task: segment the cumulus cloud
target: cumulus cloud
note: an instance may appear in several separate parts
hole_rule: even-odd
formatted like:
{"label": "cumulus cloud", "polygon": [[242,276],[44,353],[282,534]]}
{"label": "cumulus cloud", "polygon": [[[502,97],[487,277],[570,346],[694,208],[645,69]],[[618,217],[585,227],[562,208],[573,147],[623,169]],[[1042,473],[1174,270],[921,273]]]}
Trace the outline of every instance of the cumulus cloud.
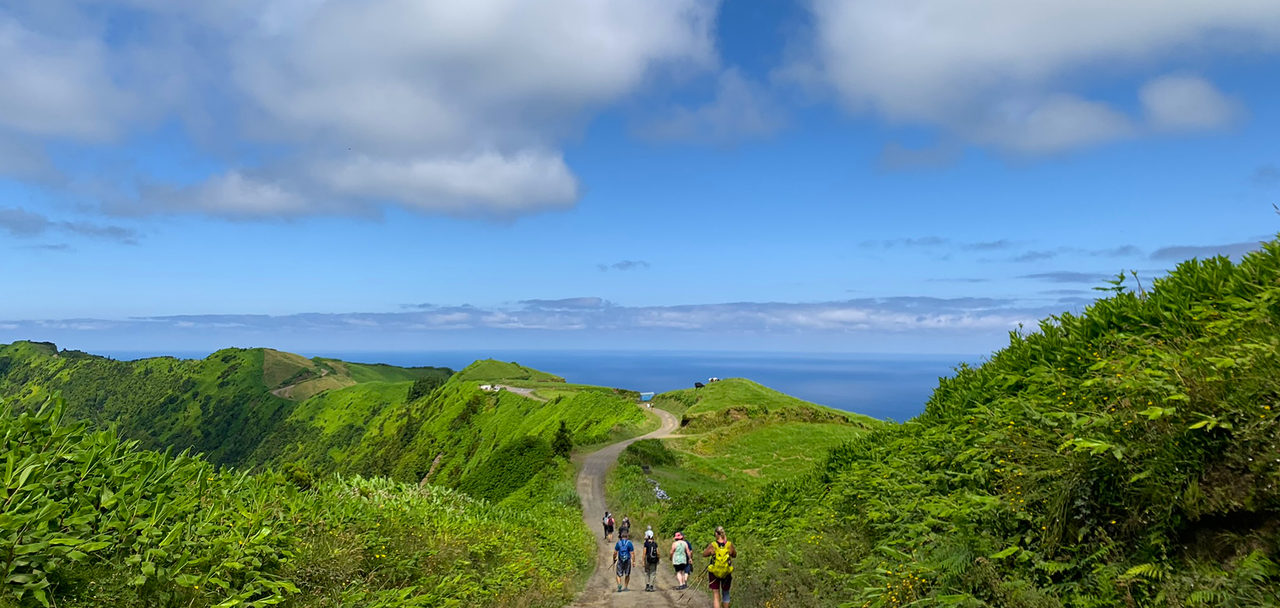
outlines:
{"label": "cumulus cloud", "polygon": [[[409,0],[235,0],[213,3],[130,0],[126,6],[107,4],[90,8],[65,0],[50,0],[41,11],[26,6],[0,17],[0,75],[14,90],[0,99],[0,128],[22,128],[27,135],[99,141],[120,135],[141,117],[154,122],[178,117],[246,157],[271,159],[267,164],[232,167],[194,183],[156,183],[141,176],[145,188],[103,207],[113,213],[188,213],[246,219],[326,214],[376,215],[382,206],[395,205],[421,213],[505,217],[572,206],[580,198],[580,185],[559,149],[565,140],[577,136],[594,112],[627,96],[664,69],[711,70],[718,63],[711,36],[718,0],[619,0],[603,3],[587,0],[479,0],[461,4]],[[113,27],[125,21],[138,27]]]}
{"label": "cumulus cloud", "polygon": [[[810,0],[814,17],[813,68],[851,111],[872,112],[896,122],[937,125],[971,141],[1015,153],[1042,154],[1129,137],[1139,129],[1132,120],[1107,105],[1069,89],[1081,73],[1103,63],[1117,73],[1141,70],[1153,55],[1171,50],[1250,49],[1280,42],[1280,4],[1263,0],[1229,0],[1169,3],[1162,0],[1048,0],[1037,2],[1014,0]],[[1224,120],[1224,98],[1205,82],[1186,77],[1153,80],[1140,93],[1152,121],[1165,128],[1207,128]]]}
{"label": "cumulus cloud", "polygon": [[511,156],[488,153],[464,157],[420,158],[397,161],[380,160],[364,156],[320,168],[315,178],[336,193],[350,197],[369,197],[400,202],[404,206],[414,210],[462,215],[485,215],[508,216],[535,209],[571,206],[579,197],[579,183],[559,153],[523,151]]}
{"label": "cumulus cloud", "polygon": [[103,41],[92,37],[51,35],[28,28],[6,13],[0,12],[0,82],[5,82],[5,92],[0,97],[0,128],[36,136],[102,141],[118,134],[134,100],[111,78],[110,53]]}
{"label": "cumulus cloud", "polygon": [[1175,131],[1211,130],[1228,126],[1242,113],[1237,103],[1230,100],[1204,79],[1195,76],[1171,75],[1152,80],[1141,88],[1140,97],[1148,121],[1155,129]]}
{"label": "cumulus cloud", "polygon": [[681,141],[726,145],[743,140],[770,136],[786,125],[785,113],[766,88],[744,76],[740,70],[731,68],[722,72],[718,79],[715,98],[706,104],[695,108],[678,107],[667,116],[646,124],[637,130],[638,135],[654,140]]}

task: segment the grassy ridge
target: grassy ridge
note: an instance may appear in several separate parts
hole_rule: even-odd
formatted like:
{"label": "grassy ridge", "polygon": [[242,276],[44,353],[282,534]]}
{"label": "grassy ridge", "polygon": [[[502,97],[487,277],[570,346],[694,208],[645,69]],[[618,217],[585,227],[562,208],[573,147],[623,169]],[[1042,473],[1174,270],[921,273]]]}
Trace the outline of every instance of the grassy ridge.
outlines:
{"label": "grassy ridge", "polygon": [[458,379],[464,381],[481,381],[506,382],[522,380],[526,381],[564,383],[564,378],[511,362],[504,362],[491,359],[484,359],[475,362],[457,373]]}
{"label": "grassy ridge", "polygon": [[978,368],[961,368],[956,377],[942,381],[920,417],[900,425],[886,425],[835,449],[811,473],[748,492],[729,491],[688,496],[663,511],[663,528],[684,530],[703,542],[714,525],[726,525],[740,549],[734,596],[752,606],[1280,606],[1280,298],[1280,244],[1272,243],[1235,266],[1226,258],[1187,262],[1144,293],[1122,289],[1084,312],[1046,320],[1035,334],[1011,336],[1010,344]]}
{"label": "grassy ridge", "polygon": [[880,422],[870,417],[817,405],[780,392],[743,378],[729,378],[695,389],[679,389],[654,396],[654,405],[683,417],[681,424],[695,431],[729,425],[740,421],[768,419],[778,421],[807,422],[851,422],[867,428]]}
{"label": "grassy ridge", "polygon": [[[303,490],[274,474],[250,475],[220,470],[201,459],[139,450],[108,432],[89,433],[83,425],[63,423],[61,406],[15,416],[9,408],[0,414],[0,444],[7,462],[0,511],[0,554],[4,555],[0,605],[31,606],[369,606],[562,606],[573,594],[575,580],[590,567],[592,540],[575,509],[556,502],[515,495],[500,508],[444,489],[356,478],[326,480]],[[562,461],[540,476],[544,488],[569,484],[569,465]]]}

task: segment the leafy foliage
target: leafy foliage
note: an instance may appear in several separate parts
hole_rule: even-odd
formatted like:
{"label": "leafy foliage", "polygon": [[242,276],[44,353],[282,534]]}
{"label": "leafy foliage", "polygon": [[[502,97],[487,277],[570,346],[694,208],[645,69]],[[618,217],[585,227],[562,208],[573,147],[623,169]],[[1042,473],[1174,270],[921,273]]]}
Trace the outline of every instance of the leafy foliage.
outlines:
{"label": "leafy foliage", "polygon": [[1141,606],[1280,606],[1280,427],[1280,244],[1273,242],[1236,265],[1224,258],[1186,262],[1149,291],[1134,293],[1116,280],[1112,296],[1089,307],[1082,316],[1066,314],[1044,321],[1034,333],[1014,332],[1008,346],[978,368],[962,367],[941,382],[921,416],[902,425],[887,425],[835,448],[813,472],[745,493],[724,488],[682,494],[665,510],[662,526],[703,539],[713,525],[725,525],[740,549],[734,596],[749,604],[784,606]]}
{"label": "leafy foliage", "polygon": [[[358,605],[363,606],[560,606],[572,596],[574,578],[589,567],[592,541],[576,510],[557,504],[529,501],[517,509],[490,505],[444,489],[357,478],[321,480],[306,492],[276,474],[251,475],[220,470],[199,458],[137,450],[135,442],[122,442],[111,431],[89,432],[84,424],[64,424],[65,408],[60,400],[33,411],[0,414],[0,440],[4,455],[3,491],[0,495],[0,604],[57,606],[260,606],[275,604],[306,606]],[[560,466],[540,476],[544,485],[568,484],[568,469]]]}
{"label": "leafy foliage", "polygon": [[555,437],[552,442],[552,448],[555,455],[562,458],[569,458],[573,448],[573,442],[572,435],[568,429],[567,422],[561,419],[560,425],[556,432]]}
{"label": "leafy foliage", "polygon": [[499,502],[523,486],[552,462],[554,454],[550,444],[545,440],[535,437],[527,436],[516,440],[493,453],[484,463],[465,477],[457,488],[471,496],[495,502]]}

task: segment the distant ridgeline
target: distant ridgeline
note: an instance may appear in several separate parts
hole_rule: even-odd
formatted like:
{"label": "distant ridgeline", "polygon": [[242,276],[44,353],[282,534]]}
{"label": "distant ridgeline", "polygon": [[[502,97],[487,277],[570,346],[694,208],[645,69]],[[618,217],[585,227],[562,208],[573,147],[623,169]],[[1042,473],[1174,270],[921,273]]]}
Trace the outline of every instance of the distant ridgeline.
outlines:
{"label": "distant ridgeline", "polygon": [[[32,409],[57,392],[67,400],[66,418],[90,422],[96,428],[115,427],[123,437],[138,440],[145,449],[201,452],[211,463],[248,468],[292,466],[313,475],[339,473],[388,476],[401,481],[419,482],[430,473],[434,483],[456,487],[497,449],[528,436],[548,443],[564,419],[576,444],[595,443],[639,429],[645,419],[630,395],[608,389],[566,384],[562,378],[515,364],[483,359],[456,373],[446,368],[360,364],[321,358],[312,359],[269,349],[225,349],[199,361],[163,357],[123,362],[74,351],[60,351],[50,343],[19,342],[0,347],[0,397],[20,409]],[[500,382],[534,388],[553,387],[551,399],[543,401],[506,392],[484,392],[477,387],[482,382]]]}
{"label": "distant ridgeline", "polygon": [[[662,531],[679,530],[705,544],[714,525],[725,525],[739,548],[733,592],[735,604],[805,608],[840,606],[1280,606],[1280,273],[1280,243],[1272,241],[1236,265],[1226,258],[1187,261],[1146,289],[1114,282],[1111,296],[1089,306],[1083,314],[1064,314],[1043,321],[1035,332],[1013,332],[1009,345],[978,367],[961,367],[953,378],[942,379],[921,416],[902,424],[882,424],[822,453],[804,470],[789,469],[777,455],[817,436],[790,432],[806,423],[773,425],[732,437],[716,436],[725,425],[745,425],[754,417],[777,417],[772,406],[725,394],[759,390],[746,382],[658,396],[654,402],[684,414],[687,427],[703,431],[692,438],[632,444],[610,482],[610,495],[625,497],[628,510],[648,509],[660,516]],[[656,501],[649,483],[661,483],[670,501]],[[651,467],[650,482],[638,473],[639,465]]]}

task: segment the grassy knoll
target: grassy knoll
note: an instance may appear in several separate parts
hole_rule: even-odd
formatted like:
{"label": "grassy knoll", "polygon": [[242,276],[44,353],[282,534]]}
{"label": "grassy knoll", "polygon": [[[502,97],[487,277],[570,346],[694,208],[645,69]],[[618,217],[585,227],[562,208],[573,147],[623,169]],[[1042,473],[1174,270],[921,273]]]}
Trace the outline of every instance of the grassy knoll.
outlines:
{"label": "grassy knoll", "polygon": [[699,389],[681,389],[660,394],[654,397],[654,405],[682,417],[682,425],[695,431],[729,425],[744,420],[759,420],[765,418],[781,421],[824,423],[849,421],[868,426],[878,423],[875,419],[814,404],[774,390],[747,379],[729,378],[708,385]]}
{"label": "grassy knoll", "polygon": [[457,373],[458,380],[469,381],[483,381],[508,383],[522,380],[527,381],[564,383],[564,378],[511,362],[504,362],[490,359],[476,361]]}
{"label": "grassy knoll", "polygon": [[61,406],[15,415],[10,408],[0,414],[0,447],[8,460],[7,500],[0,501],[0,550],[6,555],[0,601],[3,606],[331,606],[560,606],[570,600],[583,573],[592,568],[592,539],[575,508],[545,497],[572,485],[568,463],[558,460],[536,477],[542,492],[508,496],[501,505],[489,504],[446,489],[358,478],[328,478],[315,482],[273,474],[248,475],[221,470],[201,459],[140,450],[109,432],[89,432],[83,424],[65,423]]}
{"label": "grassy knoll", "polygon": [[1274,242],[1235,265],[1225,258],[1186,262],[1146,291],[1116,290],[1078,315],[1066,314],[1044,321],[1034,333],[1012,335],[1009,344],[979,367],[961,367],[955,377],[942,380],[921,416],[902,424],[881,426],[829,451],[811,471],[748,490],[726,483],[712,492],[691,493],[662,506],[661,530],[683,529],[701,544],[715,525],[725,525],[740,547],[733,596],[746,605],[801,607],[854,606],[1280,606],[1280,363],[1280,244]]}

